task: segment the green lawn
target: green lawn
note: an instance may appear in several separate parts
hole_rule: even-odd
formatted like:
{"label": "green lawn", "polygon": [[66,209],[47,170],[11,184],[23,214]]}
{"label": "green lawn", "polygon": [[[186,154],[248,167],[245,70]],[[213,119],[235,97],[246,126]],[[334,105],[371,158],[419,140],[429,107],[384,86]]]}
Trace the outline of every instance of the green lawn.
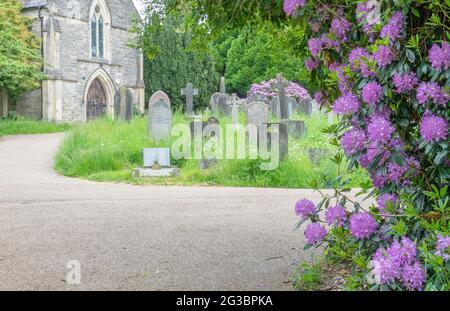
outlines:
{"label": "green lawn", "polygon": [[[59,173],[67,176],[80,177],[97,181],[125,182],[137,184],[184,185],[210,185],[256,187],[305,188],[310,188],[309,183],[313,178],[318,178],[322,187],[329,188],[332,182],[338,175],[338,168],[329,158],[335,153],[328,143],[326,136],[319,131],[328,124],[326,116],[316,116],[305,119],[308,127],[307,135],[302,140],[290,140],[290,150],[288,159],[280,163],[279,168],[273,171],[263,171],[259,169],[260,160],[221,160],[212,168],[206,171],[200,170],[198,160],[172,160],[172,164],[181,168],[181,176],[170,178],[140,179],[132,178],[132,171],[143,164],[142,153],[143,148],[159,147],[170,145],[170,141],[157,144],[147,137],[147,122],[145,118],[136,117],[128,123],[118,122],[107,119],[96,120],[85,125],[73,128],[61,146],[56,158],[56,168]],[[350,186],[357,186],[362,182],[367,180],[366,174],[359,171],[347,177],[351,178]],[[174,117],[174,124],[186,122],[182,114],[176,113]],[[309,149],[318,149],[315,156]],[[241,116],[241,121],[245,121],[245,116]],[[225,124],[225,120],[221,119],[221,124]]]}
{"label": "green lawn", "polygon": [[8,135],[29,134],[40,134],[49,133],[62,132],[67,131],[71,126],[67,124],[60,124],[49,122],[37,121],[25,119],[21,118],[16,120],[10,119],[0,119],[0,137]]}

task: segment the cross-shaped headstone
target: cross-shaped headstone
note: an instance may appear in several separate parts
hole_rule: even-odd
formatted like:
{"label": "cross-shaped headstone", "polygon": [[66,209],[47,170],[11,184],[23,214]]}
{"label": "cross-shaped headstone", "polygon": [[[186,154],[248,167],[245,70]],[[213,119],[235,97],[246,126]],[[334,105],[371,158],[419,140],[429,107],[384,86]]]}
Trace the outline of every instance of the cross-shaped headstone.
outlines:
{"label": "cross-shaped headstone", "polygon": [[285,92],[284,80],[281,74],[278,74],[276,84],[277,84],[278,94],[280,106],[280,111],[281,119],[284,120],[289,118],[289,111],[287,98]]}
{"label": "cross-shaped headstone", "polygon": [[238,123],[238,115],[240,100],[238,96],[234,93],[231,97],[231,113],[232,117],[233,125],[237,125]]}
{"label": "cross-shaped headstone", "polygon": [[196,89],[194,88],[192,83],[187,83],[186,88],[181,90],[181,95],[186,96],[186,113],[188,116],[192,116],[194,114],[193,107],[193,97],[198,95],[198,89]]}

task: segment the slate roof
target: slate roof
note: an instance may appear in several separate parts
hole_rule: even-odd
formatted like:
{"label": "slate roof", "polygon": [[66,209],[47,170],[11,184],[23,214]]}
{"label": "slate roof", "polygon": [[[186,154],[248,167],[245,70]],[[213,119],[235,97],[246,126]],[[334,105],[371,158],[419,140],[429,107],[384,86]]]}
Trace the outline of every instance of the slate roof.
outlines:
{"label": "slate roof", "polygon": [[41,6],[46,6],[47,4],[47,0],[22,0],[23,4],[23,8],[26,9],[37,8]]}

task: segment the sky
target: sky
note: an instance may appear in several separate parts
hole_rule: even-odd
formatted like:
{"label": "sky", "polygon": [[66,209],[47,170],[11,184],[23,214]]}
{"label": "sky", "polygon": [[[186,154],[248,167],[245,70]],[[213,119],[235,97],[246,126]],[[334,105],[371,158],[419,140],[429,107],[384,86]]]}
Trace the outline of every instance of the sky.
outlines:
{"label": "sky", "polygon": [[143,13],[145,8],[142,2],[142,0],[133,0],[133,1],[135,4],[137,8],[140,12],[141,14]]}

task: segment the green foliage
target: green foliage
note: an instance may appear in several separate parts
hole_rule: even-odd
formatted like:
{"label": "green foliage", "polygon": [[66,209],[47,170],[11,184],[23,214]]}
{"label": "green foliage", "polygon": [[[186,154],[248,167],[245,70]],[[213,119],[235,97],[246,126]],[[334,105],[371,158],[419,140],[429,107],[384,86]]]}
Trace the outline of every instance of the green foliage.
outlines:
{"label": "green foliage", "polygon": [[27,134],[41,134],[48,133],[63,132],[69,130],[70,125],[66,124],[58,124],[50,122],[45,122],[23,119],[25,118],[20,118],[16,119],[0,119],[0,136],[10,135]]}
{"label": "green foliage", "polygon": [[36,88],[38,86],[38,82],[44,78],[41,70],[42,62],[39,52],[39,43],[37,39],[30,31],[31,21],[21,14],[21,1],[17,0],[2,0],[0,3],[0,89],[4,87],[13,98],[24,91]]}
{"label": "green foliage", "polygon": [[[286,79],[306,85],[309,81],[309,74],[304,67],[304,49],[296,50],[296,43],[304,42],[304,36],[301,30],[296,30],[290,27],[284,27],[283,29],[272,27],[268,22],[257,29],[253,29],[248,27],[240,31],[236,39],[232,40],[227,54],[225,75],[228,89],[241,95],[246,95],[252,84],[273,78],[278,73],[282,73]],[[228,43],[230,39],[224,42]]]}
{"label": "green foliage", "polygon": [[218,76],[214,68],[213,57],[203,52],[190,50],[192,34],[190,31],[184,31],[181,27],[183,21],[182,17],[175,15],[171,15],[162,19],[159,15],[153,12],[148,12],[147,22],[143,27],[141,40],[139,44],[142,48],[146,56],[144,72],[146,88],[146,95],[148,99],[155,91],[164,90],[171,98],[173,107],[177,109],[181,107],[185,108],[185,97],[181,95],[181,89],[185,88],[187,82],[192,82],[195,87],[199,89],[199,96],[194,96],[194,105],[197,110],[208,106],[211,94],[217,91],[219,82]]}
{"label": "green foliage", "polygon": [[293,283],[294,288],[298,290],[305,291],[315,291],[320,290],[324,282],[324,272],[322,267],[322,263],[308,264],[310,263],[301,263],[296,269],[292,277]]}

